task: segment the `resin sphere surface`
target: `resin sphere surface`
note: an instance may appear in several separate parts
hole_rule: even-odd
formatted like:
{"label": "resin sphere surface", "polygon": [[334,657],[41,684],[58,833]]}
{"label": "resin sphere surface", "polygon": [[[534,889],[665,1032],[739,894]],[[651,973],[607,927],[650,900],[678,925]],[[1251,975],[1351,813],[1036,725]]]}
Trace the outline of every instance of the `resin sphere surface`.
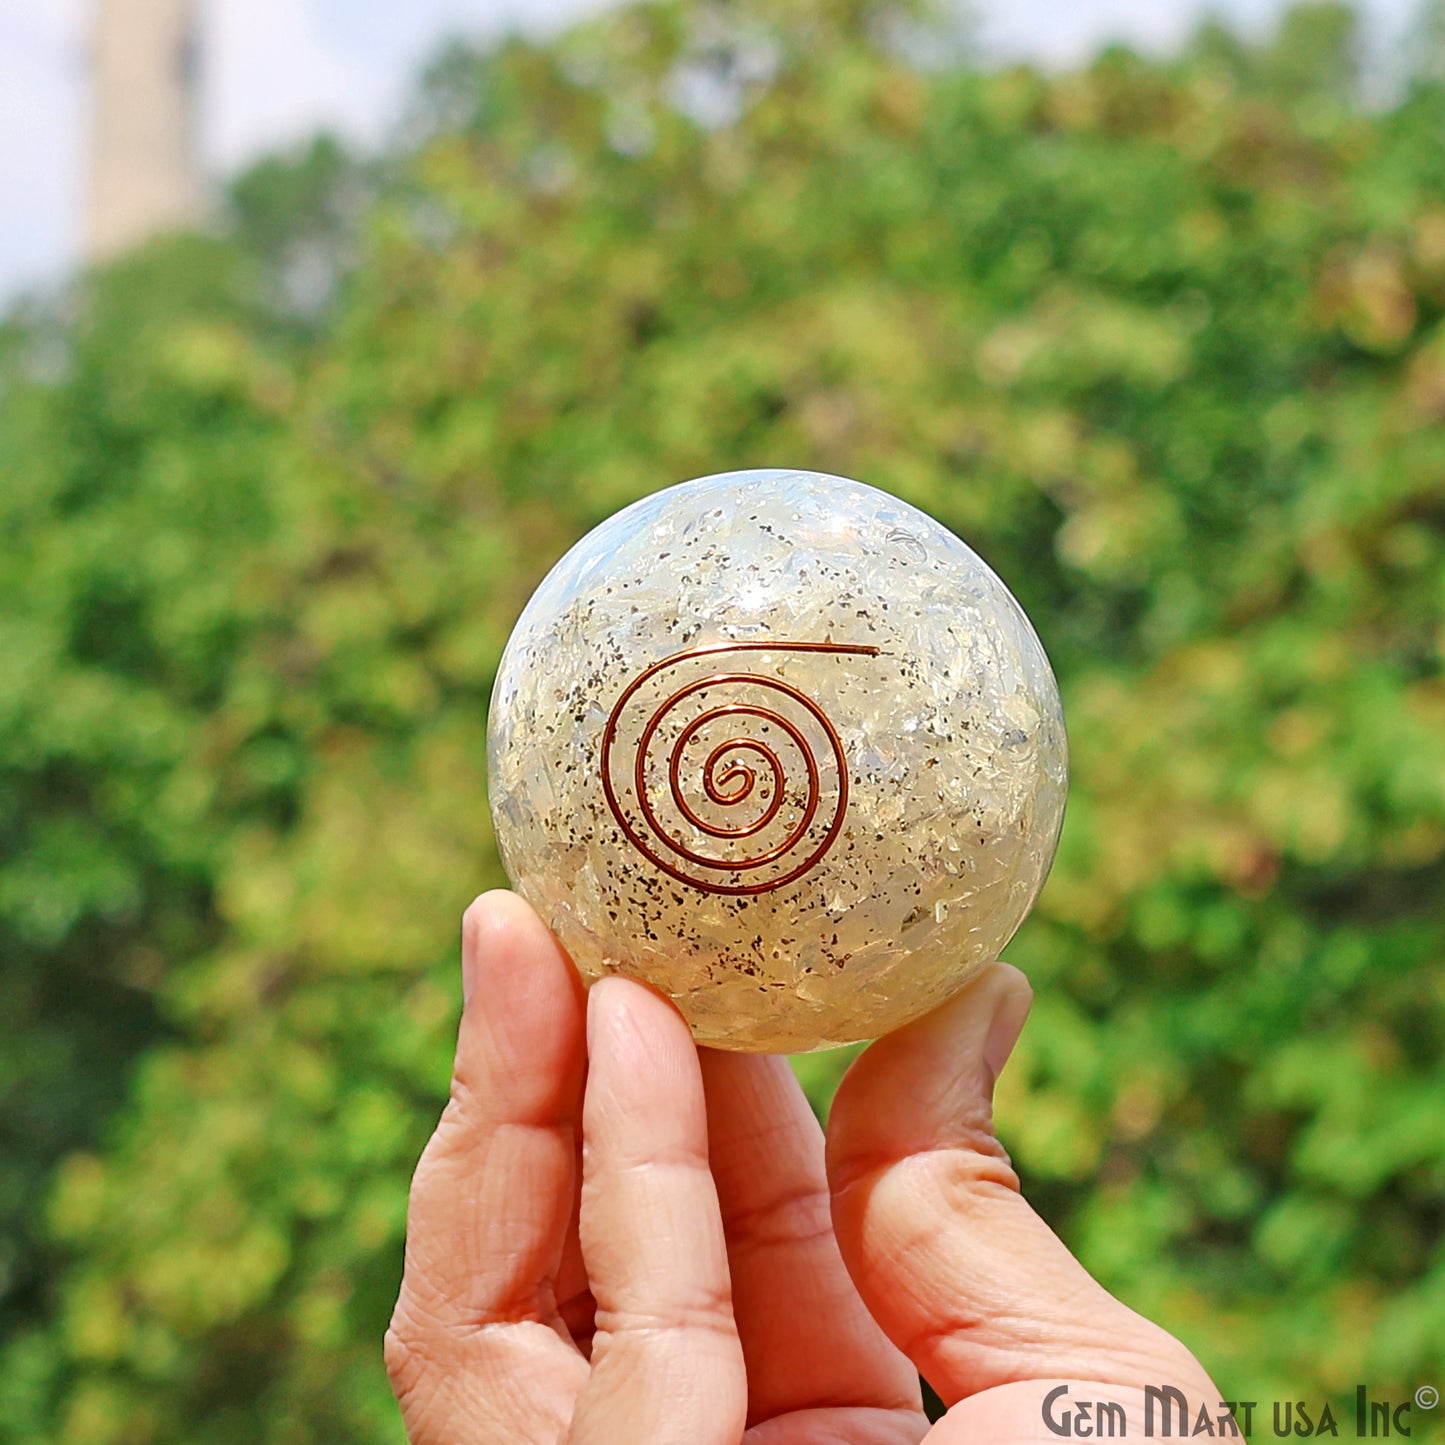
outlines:
{"label": "resin sphere surface", "polygon": [[625,972],[673,998],[701,1043],[738,1050],[805,1051],[877,1036],[933,1009],[1001,951],[1036,899],[1055,852],[1066,792],[1066,745],[1057,688],[1043,648],[1016,600],[972,550],[925,514],[877,489],[835,476],[765,469],[712,476],[674,486],[628,507],[587,534],[547,576],[523,612],[501,660],[489,722],[490,791],[496,837],[509,878],[554,930],[586,976]]}

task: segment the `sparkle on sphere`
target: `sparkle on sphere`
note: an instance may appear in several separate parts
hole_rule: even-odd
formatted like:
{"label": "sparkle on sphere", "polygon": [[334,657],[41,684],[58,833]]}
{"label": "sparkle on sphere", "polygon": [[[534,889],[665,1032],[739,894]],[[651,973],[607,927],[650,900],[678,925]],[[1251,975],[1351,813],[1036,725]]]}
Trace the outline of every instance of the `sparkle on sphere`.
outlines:
{"label": "sparkle on sphere", "polygon": [[503,655],[489,718],[489,770],[494,828],[508,877],[555,931],[585,976],[628,973],[670,995],[704,1044],[740,1050],[805,1051],[876,1037],[936,1007],[1000,952],[1033,905],[1054,856],[1066,793],[1066,745],[1057,687],[1041,644],[1016,600],[976,554],[931,518],[884,492],[838,476],[756,469],[674,485],[623,510],[586,535],[547,576],[523,612]]}

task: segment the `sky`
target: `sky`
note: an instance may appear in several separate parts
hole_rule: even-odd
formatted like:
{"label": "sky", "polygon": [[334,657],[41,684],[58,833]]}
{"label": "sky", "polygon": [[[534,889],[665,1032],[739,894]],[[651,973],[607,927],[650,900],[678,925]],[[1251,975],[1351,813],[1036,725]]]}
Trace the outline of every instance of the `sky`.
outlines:
{"label": "sky", "polygon": [[[202,142],[207,164],[217,174],[230,171],[258,154],[327,126],[364,143],[381,137],[398,114],[411,76],[448,35],[491,35],[508,28],[554,29],[606,5],[601,0],[202,0],[205,37]],[[0,302],[63,277],[76,260],[87,120],[85,80],[86,31],[94,0],[0,0]],[[1226,15],[1248,31],[1268,28],[1283,0],[976,0],[986,52],[997,60],[1029,59],[1053,66],[1071,65],[1110,40],[1123,40],[1145,50],[1166,49],[1187,34],[1207,10]],[[1397,44],[1413,8],[1413,0],[1363,0],[1376,46]]]}

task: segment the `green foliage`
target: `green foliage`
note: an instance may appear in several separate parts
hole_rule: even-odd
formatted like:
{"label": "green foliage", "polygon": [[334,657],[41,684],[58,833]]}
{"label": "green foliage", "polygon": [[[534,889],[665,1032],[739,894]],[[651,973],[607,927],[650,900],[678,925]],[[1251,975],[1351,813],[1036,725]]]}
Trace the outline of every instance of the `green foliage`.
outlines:
{"label": "green foliage", "polygon": [[[0,1440],[49,1445],[397,1441],[378,1345],[398,1275],[407,1175],[444,1092],[456,1006],[455,920],[473,892],[500,881],[485,811],[484,709],[500,646],[531,586],[583,528],[658,485],[736,465],[806,465],[862,477],[919,503],[978,547],[1022,598],[1057,663],[1070,724],[1075,782],[1056,874],[1011,952],[1037,983],[1037,1012],[1000,1087],[1001,1125],[1034,1200],[1110,1287],[1185,1336],[1234,1397],[1405,1390],[1445,1365],[1445,1063],[1445,681],[1445,96],[1425,75],[1393,110],[1363,113],[1345,91],[1353,34],[1337,6],[1308,6],[1261,50],[1214,33],[1167,66],[1117,51],[1069,76],[921,63],[922,24],[864,4],[753,0],[721,10],[672,4],[626,9],[550,43],[447,56],[420,93],[407,148],[374,175],[324,145],[238,183],[234,239],[167,243],[84,282],[67,317],[15,319],[0,334],[0,1324]],[[799,1064],[823,1108],[840,1060]],[[320,252],[326,285],[299,296],[289,288]]]}
{"label": "green foliage", "polygon": [[334,309],[337,289],[352,262],[357,218],[368,205],[376,179],[370,167],[355,160],[332,137],[322,136],[292,154],[267,157],[239,176],[228,189],[229,215],[238,249],[257,271],[256,294],[267,310],[272,333],[309,332]]}

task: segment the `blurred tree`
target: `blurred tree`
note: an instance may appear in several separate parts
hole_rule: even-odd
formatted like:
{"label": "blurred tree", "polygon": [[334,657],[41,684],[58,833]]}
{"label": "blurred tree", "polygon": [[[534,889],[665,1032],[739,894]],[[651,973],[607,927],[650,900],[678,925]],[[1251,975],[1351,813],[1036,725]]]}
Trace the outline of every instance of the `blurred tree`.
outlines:
{"label": "blurred tree", "polygon": [[[377,1344],[398,1276],[406,1177],[444,1091],[456,1003],[454,920],[475,890],[497,881],[482,778],[485,704],[501,643],[532,585],[582,528],[657,485],[733,465],[798,464],[864,477],[921,504],[980,548],[1030,609],[1061,673],[1077,774],[1056,875],[1011,953],[1038,982],[1038,1010],[999,1096],[1004,1131],[1034,1198],[1105,1282],[1188,1338],[1231,1393],[1249,1399],[1411,1388],[1444,1364],[1445,1010],[1440,962],[1445,925],[1445,102],[1430,84],[1376,114],[1351,99],[1353,33],[1337,6],[1304,6],[1262,47],[1215,35],[1167,64],[1116,51],[1067,76],[926,64],[902,37],[922,21],[884,4],[747,1],[726,7],[661,3],[622,10],[551,41],[450,54],[424,85],[404,149],[364,179],[325,145],[239,183],[234,238],[159,247],[89,281],[54,323],[13,321],[0,340],[0,903],[7,1340],[0,1347],[0,1440],[61,1445],[397,1440]],[[291,255],[331,244],[343,261],[300,328],[277,315]],[[841,1061],[799,1061],[822,1109]]]}
{"label": "blurred tree", "polygon": [[1260,53],[1259,70],[1266,84],[1284,99],[1296,100],[1310,98],[1347,105],[1357,94],[1361,68],[1359,18],[1354,6],[1341,0],[1311,0],[1287,8],[1274,40]]}
{"label": "blurred tree", "polygon": [[1186,47],[1186,57],[1197,67],[1219,69],[1235,86],[1288,106],[1339,112],[1358,104],[1363,66],[1361,23],[1356,7],[1347,0],[1302,0],[1285,8],[1274,35],[1262,44],[1252,44],[1221,19],[1207,16]]}
{"label": "blurred tree", "polygon": [[335,305],[337,288],[354,256],[359,220],[369,200],[374,182],[371,169],[354,158],[331,136],[320,136],[292,154],[268,156],[237,177],[228,188],[229,212],[236,242],[262,269],[256,288],[278,327],[315,325]]}
{"label": "blurred tree", "polygon": [[1421,0],[1409,36],[1406,69],[1411,78],[1418,83],[1437,85],[1445,84],[1445,4],[1440,0]]}

